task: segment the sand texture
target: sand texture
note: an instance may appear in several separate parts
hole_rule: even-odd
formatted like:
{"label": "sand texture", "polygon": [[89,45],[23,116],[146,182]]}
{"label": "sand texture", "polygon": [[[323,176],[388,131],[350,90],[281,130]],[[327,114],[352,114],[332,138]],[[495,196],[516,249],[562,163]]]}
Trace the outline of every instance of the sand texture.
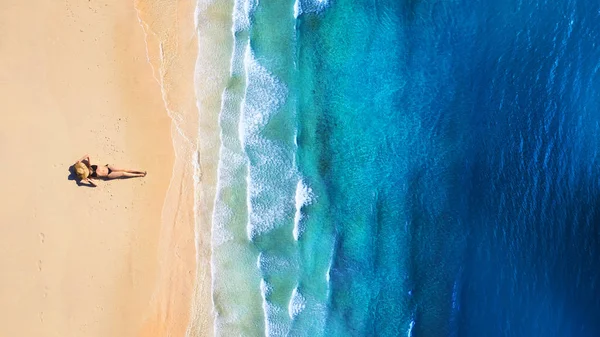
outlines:
{"label": "sand texture", "polygon": [[[194,212],[193,169],[187,157],[193,156],[195,143],[171,136],[178,133],[164,99],[170,89],[163,86],[148,58],[145,35],[133,1],[67,1],[41,0],[34,3],[18,0],[7,0],[0,3],[0,90],[2,97],[0,120],[0,162],[2,166],[0,181],[0,301],[0,336],[103,336],[183,336],[188,325],[196,270],[196,254],[194,232]],[[100,181],[97,188],[83,187],[70,179],[69,166],[85,153],[89,153],[93,163],[148,170],[148,177],[114,181]],[[197,48],[193,45],[190,54],[180,56],[178,67],[190,76],[174,94],[186,109],[193,109],[193,69]],[[193,7],[187,4],[188,15],[180,15],[190,20],[185,27],[194,40]],[[206,245],[199,259],[209,266],[210,250]],[[211,296],[206,296],[206,315],[210,316]]]}

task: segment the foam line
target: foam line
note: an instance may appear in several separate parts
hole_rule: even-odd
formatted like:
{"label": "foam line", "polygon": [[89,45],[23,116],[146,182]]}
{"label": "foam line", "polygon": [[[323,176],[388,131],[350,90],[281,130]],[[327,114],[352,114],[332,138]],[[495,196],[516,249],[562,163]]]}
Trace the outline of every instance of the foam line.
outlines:
{"label": "foam line", "polygon": [[313,13],[317,14],[321,12],[326,9],[329,5],[329,0],[297,0],[294,4],[294,18],[298,19],[297,18],[304,14]]}
{"label": "foam line", "polygon": [[295,199],[295,208],[296,210],[294,218],[294,223],[293,234],[294,240],[298,241],[298,240],[304,231],[304,227],[302,226],[301,222],[304,217],[302,213],[302,207],[311,203],[312,201],[312,190],[304,184],[302,180],[300,179],[297,184],[296,188]]}
{"label": "foam line", "polygon": [[306,300],[303,295],[299,292],[298,286],[296,286],[293,290],[291,296],[288,307],[288,314],[290,318],[292,320],[296,318],[305,308],[306,304]]}

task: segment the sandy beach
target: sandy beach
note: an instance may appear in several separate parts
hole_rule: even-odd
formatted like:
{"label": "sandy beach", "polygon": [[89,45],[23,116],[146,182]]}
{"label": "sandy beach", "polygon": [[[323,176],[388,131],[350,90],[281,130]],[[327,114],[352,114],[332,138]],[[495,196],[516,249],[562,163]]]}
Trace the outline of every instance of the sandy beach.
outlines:
{"label": "sandy beach", "polygon": [[[194,146],[176,137],[174,148],[172,134],[178,134],[163,98],[170,89],[160,85],[160,79],[148,60],[145,34],[132,1],[36,1],[35,5],[17,0],[7,0],[0,5],[0,20],[3,32],[0,41],[0,90],[3,94],[0,118],[0,161],[3,165],[0,180],[0,300],[0,336],[184,336],[188,325],[196,270],[193,201],[193,171],[185,163]],[[100,181],[97,188],[78,186],[69,173],[69,166],[87,152],[93,162],[149,171],[147,177],[116,181]],[[189,71],[188,90],[178,89],[173,100],[187,104],[186,109],[193,109],[193,71]],[[177,68],[193,69],[197,46],[191,45],[188,54],[180,54]],[[206,289],[204,325],[204,329],[211,331],[210,288]],[[186,2],[190,15],[178,14],[190,21],[185,28],[194,39],[192,7]],[[206,245],[199,260],[209,267],[210,249]]]}

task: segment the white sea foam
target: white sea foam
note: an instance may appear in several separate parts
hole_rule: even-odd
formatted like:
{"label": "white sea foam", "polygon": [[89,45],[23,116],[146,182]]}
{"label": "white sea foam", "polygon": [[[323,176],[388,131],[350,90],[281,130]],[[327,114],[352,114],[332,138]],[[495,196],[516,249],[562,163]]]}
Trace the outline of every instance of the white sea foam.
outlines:
{"label": "white sea foam", "polygon": [[222,144],[228,148],[236,151],[241,154],[241,150],[238,145],[239,145],[237,128],[239,120],[239,96],[227,88],[222,92],[221,103],[221,111],[219,120],[220,134],[222,140]]}
{"label": "white sea foam", "polygon": [[227,141],[226,136],[222,136],[222,147],[219,154],[223,166],[219,168],[218,183],[217,189],[220,190],[223,188],[232,186],[239,178],[239,172],[244,168],[242,167],[246,164],[245,159],[239,152],[227,146],[226,143]]}
{"label": "white sea foam", "polygon": [[282,256],[279,256],[268,254],[261,252],[258,256],[256,266],[262,271],[274,270],[278,272],[284,272],[289,269],[294,267],[294,263],[287,258]]}
{"label": "white sea foam", "polygon": [[296,176],[293,161],[293,150],[280,140],[266,138],[262,133],[273,117],[285,103],[288,95],[288,88],[256,60],[248,41],[245,52],[244,65],[246,80],[245,97],[241,105],[240,125],[238,129],[240,142],[248,157],[247,190],[247,202],[249,218],[247,230],[248,239],[253,240],[256,235],[266,232],[274,228],[283,221],[292,208],[290,188],[293,180]]}
{"label": "white sea foam", "polygon": [[299,17],[301,9],[300,8],[300,0],[296,0],[293,7],[294,11],[294,18],[297,19]]}
{"label": "white sea foam", "polygon": [[297,0],[294,4],[294,18],[297,18],[303,14],[308,13],[319,13],[326,9],[329,5],[329,0]]}
{"label": "white sea foam", "polygon": [[298,129],[294,130],[294,136],[293,140],[295,148],[296,146],[296,151],[298,147],[298,130],[296,130]]}
{"label": "white sea foam", "polygon": [[[244,232],[245,224],[245,212],[239,212],[243,205],[236,205],[237,200],[234,196],[236,192],[245,188],[244,177],[247,171],[247,159],[240,145],[238,126],[241,112],[239,106],[242,96],[233,88],[224,88],[222,96],[219,121],[221,144],[219,155],[218,175],[212,222],[212,234],[211,245],[212,257],[211,261],[213,304],[215,309],[214,334],[217,336],[247,324],[247,312],[249,307],[260,304],[253,301],[247,294],[257,291],[251,284],[258,284],[259,275],[243,268],[233,268],[227,267],[234,261],[242,261],[253,253],[234,239]],[[243,60],[243,47],[242,52],[238,54],[233,53],[231,57],[232,65],[238,60]],[[227,282],[233,281],[240,286],[233,289],[227,286]],[[243,61],[237,61],[242,65],[239,71],[243,75]],[[223,309],[222,303],[227,303],[227,308]],[[223,279],[230,280],[225,282],[219,281]]]}
{"label": "white sea foam", "polygon": [[[286,185],[292,185],[293,172],[285,170],[285,166],[263,162],[259,157],[259,162],[254,166],[249,166],[248,177],[248,194],[247,199],[249,216],[247,230],[248,239],[252,241],[256,236],[270,231],[287,222],[289,216],[291,224],[291,215],[294,208],[291,196],[294,191]],[[281,155],[280,151],[275,151],[273,147],[270,152],[275,158]],[[272,161],[283,162],[285,161],[277,158]],[[278,179],[271,178],[276,176]]]}
{"label": "white sea foam", "polygon": [[458,281],[457,279],[454,283],[453,287],[452,298],[452,308],[455,310],[459,309],[460,306],[458,300],[458,288],[459,286]]}
{"label": "white sea foam", "polygon": [[331,242],[330,250],[329,255],[329,262],[325,275],[325,279],[329,287],[331,270],[333,265],[335,254],[335,250],[337,238],[334,237],[333,242]]}
{"label": "white sea foam", "polygon": [[290,329],[290,325],[269,318],[279,316],[282,314],[282,309],[274,305],[267,300],[267,297],[272,293],[272,287],[263,279],[261,279],[260,288],[263,301],[262,307],[263,309],[265,320],[264,319],[265,329],[265,336],[288,336]]}
{"label": "white sea foam", "polygon": [[247,29],[250,25],[249,11],[250,5],[250,0],[235,0],[232,15],[232,32],[235,33]]}
{"label": "white sea foam", "polygon": [[295,210],[294,222],[293,235],[295,240],[298,241],[299,237],[303,234],[304,228],[301,223],[303,216],[301,211],[303,206],[308,205],[312,200],[312,190],[303,183],[302,179],[300,179],[297,184],[296,188],[295,199]]}
{"label": "white sea foam", "polygon": [[266,336],[270,336],[268,315],[269,311],[269,304],[267,300],[267,296],[269,296],[272,290],[272,289],[267,283],[264,279],[261,279],[260,285],[260,289],[261,295],[263,301],[262,306],[264,315],[265,335]]}
{"label": "white sea foam", "polygon": [[[215,206],[213,213],[212,239],[212,245],[217,248],[227,242],[232,241],[234,238],[233,234],[226,226],[231,220],[234,216],[234,212],[228,207],[221,202],[218,206]],[[216,199],[217,201],[221,199],[220,197],[220,193],[218,193]]]}
{"label": "white sea foam", "polygon": [[260,133],[280,107],[285,103],[288,94],[288,90],[286,86],[258,62],[254,55],[250,46],[250,41],[246,46],[244,58],[244,67],[246,78],[246,87],[245,98],[242,104],[242,133],[239,138],[247,145],[250,142],[255,142],[260,141]]}
{"label": "white sea foam", "polygon": [[245,109],[246,101],[245,99],[241,101],[240,107],[240,111],[238,125],[238,135],[237,139],[239,140],[239,146],[244,149],[244,142],[245,126],[244,124],[245,120],[244,113]]}
{"label": "white sea foam", "polygon": [[249,40],[239,38],[239,34],[250,29],[251,23],[251,16],[257,5],[258,0],[236,0],[234,5],[233,16],[232,34],[233,36],[233,51],[230,64],[230,72],[232,76],[236,76],[243,75],[244,71],[244,58],[243,56],[246,50],[246,45],[249,44]]}
{"label": "white sea foam", "polygon": [[239,39],[234,36],[234,41],[233,50],[230,67],[230,72],[232,76],[240,76],[244,74],[244,58],[243,56],[246,50],[248,44],[247,40]]}
{"label": "white sea foam", "polygon": [[412,337],[412,333],[415,323],[414,319],[413,321],[412,319],[409,325],[409,327],[407,331],[407,337]]}
{"label": "white sea foam", "polygon": [[238,179],[238,173],[243,170],[246,163],[244,156],[241,153],[241,149],[235,147],[237,140],[232,135],[228,135],[225,131],[227,127],[231,128],[230,124],[234,123],[236,113],[232,112],[230,106],[235,103],[235,97],[226,89],[222,93],[220,127],[221,147],[219,153],[218,176],[216,190],[216,194],[213,208],[212,227],[212,246],[217,247],[233,239],[233,235],[226,225],[230,223],[234,219],[235,215],[234,211],[223,202],[223,194],[226,188],[231,187]]}
{"label": "white sea foam", "polygon": [[288,314],[290,318],[292,320],[296,318],[305,308],[306,304],[306,300],[304,296],[300,293],[297,286],[293,289],[291,296],[288,307]]}
{"label": "white sea foam", "polygon": [[[268,60],[254,54],[248,37],[258,0],[234,0],[232,35],[233,41],[230,70],[234,85],[223,92],[220,121],[221,135],[221,144],[217,193],[213,218],[213,269],[213,295],[215,290],[220,304],[227,304],[215,321],[215,334],[230,333],[238,328],[256,326],[256,317],[250,321],[246,311],[260,308],[256,291],[260,291],[265,331],[260,333],[269,336],[288,335],[292,326],[289,317],[291,305],[296,316],[305,307],[306,299],[296,289],[288,306],[287,300],[270,302],[271,294],[280,289],[268,282],[270,274],[297,273],[297,261],[267,253],[256,254],[248,248],[250,255],[228,252],[229,247],[238,247],[244,250],[252,245],[239,241],[239,235],[245,235],[251,242],[256,236],[282,225],[291,226],[294,212],[294,196],[299,180],[295,165],[296,140],[292,129],[283,131],[285,139],[272,135],[269,124],[279,112],[287,114],[288,87],[268,69]],[[230,288],[222,281],[214,280],[232,275],[246,286]],[[296,197],[310,200],[310,189],[302,184],[303,188]],[[245,78],[245,87],[240,101],[239,80]],[[245,202],[235,195],[246,186]],[[232,260],[231,256],[242,257],[243,261]],[[253,293],[252,297],[245,298],[242,293]],[[245,225],[245,234],[239,225]],[[245,207],[247,212],[239,212]],[[248,256],[252,262],[248,265]],[[256,269],[252,264],[256,260]],[[230,303],[237,301],[238,305]]]}
{"label": "white sea foam", "polygon": [[[247,191],[246,196],[246,202],[247,212],[249,216],[248,223],[246,227],[246,232],[248,240],[251,241],[254,237],[254,232],[252,231],[253,227],[251,225],[251,221],[250,217],[253,212],[252,208],[251,195],[249,191]],[[250,189],[250,171],[248,170],[246,177],[246,183],[247,189]]]}

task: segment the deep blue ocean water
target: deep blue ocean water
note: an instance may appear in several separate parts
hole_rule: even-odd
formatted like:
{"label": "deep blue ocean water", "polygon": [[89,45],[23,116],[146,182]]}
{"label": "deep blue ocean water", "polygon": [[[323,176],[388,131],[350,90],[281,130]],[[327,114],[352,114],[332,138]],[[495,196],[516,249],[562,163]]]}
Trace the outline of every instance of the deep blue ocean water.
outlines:
{"label": "deep blue ocean water", "polygon": [[[600,3],[589,0],[524,1],[342,0],[320,1],[249,1],[245,10],[248,25],[235,31],[238,52],[231,58],[245,64],[245,76],[234,70],[228,92],[232,106],[222,118],[225,139],[242,142],[225,149],[245,159],[230,165],[230,190],[219,193],[216,206],[228,204],[228,220],[217,219],[231,234],[213,252],[224,267],[216,271],[215,301],[223,335],[233,326],[246,335],[339,336],[600,336],[600,64]],[[250,275],[236,287],[225,286],[235,272]],[[233,246],[247,258],[226,258]],[[256,261],[257,270],[249,269],[247,261]],[[298,18],[293,18],[293,7],[300,8]],[[232,126],[241,114],[240,127]]]}

